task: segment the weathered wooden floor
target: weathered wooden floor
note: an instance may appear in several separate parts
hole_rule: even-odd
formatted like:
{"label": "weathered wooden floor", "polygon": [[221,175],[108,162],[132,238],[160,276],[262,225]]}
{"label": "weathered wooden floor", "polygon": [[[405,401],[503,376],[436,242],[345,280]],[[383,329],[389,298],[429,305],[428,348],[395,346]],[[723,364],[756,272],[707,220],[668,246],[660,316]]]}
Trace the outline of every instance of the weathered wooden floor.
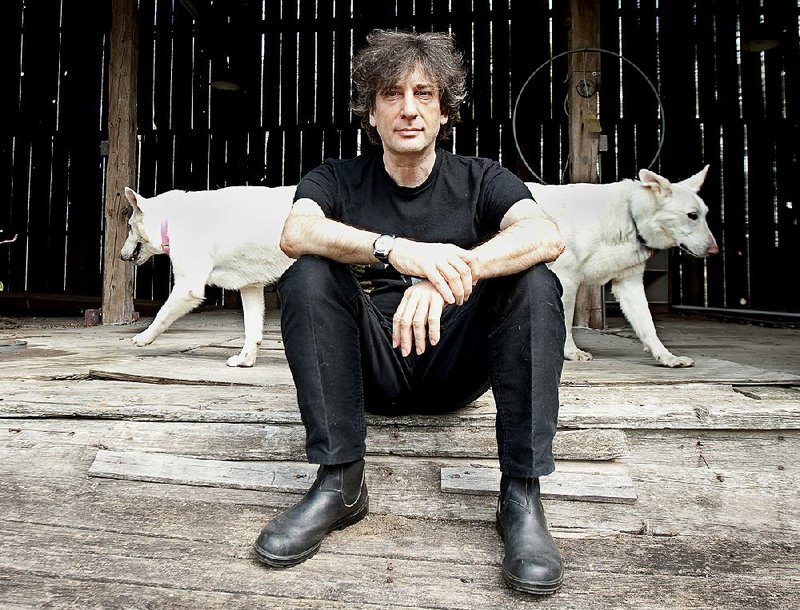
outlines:
{"label": "weathered wooden floor", "polygon": [[372,513],[364,522],[330,536],[313,559],[290,570],[270,570],[257,562],[250,546],[263,525],[281,508],[293,504],[307,487],[315,469],[304,462],[303,433],[273,311],[256,368],[228,369],[224,360],[242,344],[241,320],[236,313],[211,312],[186,316],[149,348],[133,348],[129,338],[144,326],[89,328],[31,324],[0,330],[0,339],[24,339],[25,347],[0,347],[0,608],[64,607],[133,608],[797,608],[800,597],[800,468],[800,331],[668,318],[660,331],[673,352],[699,358],[694,369],[661,369],[626,332],[577,331],[578,343],[596,353],[592,363],[566,363],[556,452],[559,471],[542,481],[546,511],[566,561],[565,585],[555,596],[538,600],[506,589],[499,574],[503,548],[493,523],[497,477],[491,393],[459,412],[438,416],[369,417],[368,474]]}

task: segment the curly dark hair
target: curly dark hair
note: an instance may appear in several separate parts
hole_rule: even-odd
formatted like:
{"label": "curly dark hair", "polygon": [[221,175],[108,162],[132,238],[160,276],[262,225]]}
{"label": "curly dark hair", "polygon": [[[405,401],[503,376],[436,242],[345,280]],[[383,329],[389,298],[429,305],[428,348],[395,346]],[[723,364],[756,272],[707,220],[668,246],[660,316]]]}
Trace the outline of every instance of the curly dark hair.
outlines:
{"label": "curly dark hair", "polygon": [[351,105],[353,112],[361,117],[361,124],[373,144],[380,144],[380,138],[376,129],[370,125],[369,116],[376,106],[377,95],[388,88],[394,86],[414,70],[417,64],[434,80],[438,88],[442,112],[447,113],[448,121],[440,128],[437,141],[449,138],[454,125],[460,121],[460,106],[466,97],[466,70],[461,53],[450,35],[436,32],[418,33],[398,31],[374,30],[367,35],[367,44],[359,50],[353,61],[354,96]]}

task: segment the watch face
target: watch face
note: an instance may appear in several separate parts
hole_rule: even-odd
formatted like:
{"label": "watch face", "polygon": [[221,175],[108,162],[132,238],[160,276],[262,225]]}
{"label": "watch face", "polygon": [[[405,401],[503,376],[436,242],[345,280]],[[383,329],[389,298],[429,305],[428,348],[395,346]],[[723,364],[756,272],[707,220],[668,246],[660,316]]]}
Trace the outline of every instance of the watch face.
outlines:
{"label": "watch face", "polygon": [[389,248],[390,248],[394,241],[394,238],[388,235],[381,235],[375,242],[375,248],[377,251],[384,252]]}

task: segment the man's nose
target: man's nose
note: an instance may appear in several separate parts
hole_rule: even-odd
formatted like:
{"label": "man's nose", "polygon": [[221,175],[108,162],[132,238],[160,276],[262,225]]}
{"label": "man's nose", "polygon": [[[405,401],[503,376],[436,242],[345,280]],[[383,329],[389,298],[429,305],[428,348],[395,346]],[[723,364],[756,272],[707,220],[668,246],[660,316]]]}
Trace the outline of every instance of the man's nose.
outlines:
{"label": "man's nose", "polygon": [[416,106],[416,99],[413,91],[407,91],[404,96],[403,103],[402,112],[404,117],[411,118],[416,117],[418,113]]}

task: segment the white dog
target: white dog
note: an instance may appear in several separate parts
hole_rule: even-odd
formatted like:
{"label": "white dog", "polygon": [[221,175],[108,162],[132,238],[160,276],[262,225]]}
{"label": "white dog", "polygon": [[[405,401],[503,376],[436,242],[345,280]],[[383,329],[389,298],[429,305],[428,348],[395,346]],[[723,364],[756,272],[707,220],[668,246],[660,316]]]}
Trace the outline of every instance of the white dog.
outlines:
{"label": "white dog", "polygon": [[174,286],[168,298],[148,328],[132,338],[136,346],[149,345],[176,320],[203,302],[206,284],[240,290],[244,316],[245,340],[241,353],[228,359],[228,366],[253,367],[263,335],[264,287],[277,281],[293,261],[282,252],[279,245],[281,231],[291,208],[295,186],[273,188],[236,186],[217,190],[190,192],[175,190],[147,199],[126,187],[125,194],[133,209],[129,224],[129,233],[120,255],[122,259],[140,265],[154,255],[164,253],[170,255],[174,277]]}
{"label": "white dog", "polygon": [[566,327],[565,358],[572,360],[590,360],[592,355],[576,347],[572,334],[572,325],[576,295],[580,283],[599,286],[612,280],[612,289],[626,317],[647,351],[651,352],[660,364],[670,367],[686,367],[694,365],[692,358],[674,356],[658,339],[645,294],[643,276],[646,262],[654,250],[677,246],[692,256],[703,257],[720,251],[706,221],[707,207],[697,193],[702,185],[708,170],[707,166],[693,177],[674,184],[647,169],[639,172],[639,181],[625,180],[610,184],[577,184],[550,186],[533,183],[526,183],[534,198],[553,218],[559,227],[566,245],[566,251],[550,266],[562,283]]}

